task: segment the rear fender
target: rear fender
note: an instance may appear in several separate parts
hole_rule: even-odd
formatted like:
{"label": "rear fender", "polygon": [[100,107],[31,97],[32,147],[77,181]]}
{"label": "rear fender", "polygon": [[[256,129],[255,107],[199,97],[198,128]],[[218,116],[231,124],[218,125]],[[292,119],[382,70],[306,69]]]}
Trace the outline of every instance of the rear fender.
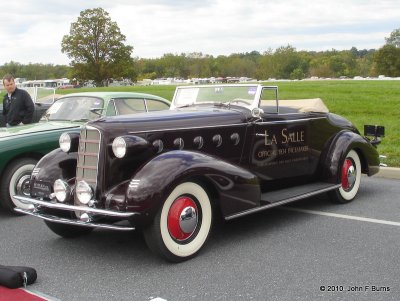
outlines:
{"label": "rear fender", "polygon": [[355,150],[360,157],[362,168],[362,172],[371,176],[379,171],[379,155],[376,149],[368,140],[353,132],[349,131],[342,131],[333,138],[327,152],[321,156],[321,160],[322,174],[321,178],[333,183],[340,183],[340,173],[341,167],[347,155],[350,150]]}

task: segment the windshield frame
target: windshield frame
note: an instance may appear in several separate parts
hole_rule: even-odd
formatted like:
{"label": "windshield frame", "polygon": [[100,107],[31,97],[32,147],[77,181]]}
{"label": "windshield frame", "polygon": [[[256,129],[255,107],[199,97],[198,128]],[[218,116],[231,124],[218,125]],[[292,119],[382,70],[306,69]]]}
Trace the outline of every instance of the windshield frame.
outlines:
{"label": "windshield frame", "polygon": [[[189,107],[198,105],[202,104],[223,105],[235,105],[247,108],[247,109],[251,110],[259,107],[262,91],[265,86],[254,84],[233,84],[199,85],[178,86],[175,91],[171,105],[170,110],[178,109],[184,107]],[[197,101],[198,95],[194,95],[201,89],[215,89],[217,95],[219,89],[224,89],[226,88],[230,89],[233,88],[240,88],[242,93],[247,88],[248,94],[252,96],[245,99],[235,98],[231,100],[219,101]],[[187,101],[187,103],[181,100],[186,96],[181,96],[185,93],[189,95],[189,98],[192,97],[194,101]],[[245,104],[242,100],[248,101],[248,104]],[[189,91],[193,89],[193,92]]]}

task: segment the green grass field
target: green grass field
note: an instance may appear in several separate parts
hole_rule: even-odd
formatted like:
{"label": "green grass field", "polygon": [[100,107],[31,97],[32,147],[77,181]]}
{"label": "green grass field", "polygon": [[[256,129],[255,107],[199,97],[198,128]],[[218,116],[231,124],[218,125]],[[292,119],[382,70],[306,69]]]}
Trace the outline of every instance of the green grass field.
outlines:
{"label": "green grass field", "polygon": [[[275,85],[279,87],[279,99],[321,98],[327,106],[331,112],[344,116],[354,123],[362,133],[364,124],[379,125],[385,126],[385,136],[378,148],[380,154],[388,156],[381,161],[392,167],[400,167],[400,81],[377,80],[371,81],[367,80],[363,81],[345,80],[326,80],[322,81],[304,81],[282,82],[268,82],[263,84],[268,85]],[[153,85],[155,86],[144,86],[118,87],[59,90],[56,93],[64,94],[81,91],[105,90],[124,91],[132,91],[143,92],[158,95],[167,99],[171,100],[176,86]]]}

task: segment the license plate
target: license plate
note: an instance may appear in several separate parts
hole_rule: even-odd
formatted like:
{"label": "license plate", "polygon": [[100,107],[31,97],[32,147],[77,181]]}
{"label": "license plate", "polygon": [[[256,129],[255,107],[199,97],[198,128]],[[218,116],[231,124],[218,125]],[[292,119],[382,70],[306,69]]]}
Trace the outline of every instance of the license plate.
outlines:
{"label": "license plate", "polygon": [[49,197],[49,196],[52,192],[52,185],[48,183],[39,181],[35,181],[31,190],[31,193],[33,197]]}

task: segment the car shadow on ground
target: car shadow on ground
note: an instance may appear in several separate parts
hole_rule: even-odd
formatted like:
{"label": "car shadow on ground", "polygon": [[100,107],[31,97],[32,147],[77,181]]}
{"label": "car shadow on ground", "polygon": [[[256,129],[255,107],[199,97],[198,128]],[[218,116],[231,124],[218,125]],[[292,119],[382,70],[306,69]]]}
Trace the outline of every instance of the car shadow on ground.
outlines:
{"label": "car shadow on ground", "polygon": [[[83,252],[92,256],[106,256],[110,264],[119,264],[121,260],[131,262],[140,261],[143,265],[143,260],[147,264],[159,264],[164,261],[155,256],[148,248],[141,232],[137,230],[128,232],[122,232],[110,230],[96,229],[89,234],[80,237],[69,239],[59,237],[46,228],[47,233],[46,248],[50,248],[55,252],[67,252],[71,255],[76,253],[77,257]],[[212,230],[204,252],[215,248],[221,250],[228,250],[244,239],[257,239],[257,236],[264,237],[280,228],[286,228],[295,227],[300,222],[305,219],[315,218],[300,213],[285,211],[278,208],[264,211],[254,214],[229,221],[224,221],[221,216],[215,216]],[[327,205],[326,199],[322,196],[304,200],[308,202],[317,204],[322,202]]]}
{"label": "car shadow on ground", "polygon": [[[100,229],[96,229],[84,236],[73,238],[62,238],[50,231],[42,221],[26,216],[16,216],[10,213],[0,211],[0,217],[3,221],[21,219],[25,223],[33,219],[36,226],[36,231],[42,231],[40,240],[40,244],[34,244],[39,248],[51,249],[55,253],[61,255],[66,252],[73,257],[82,257],[82,253],[89,254],[93,259],[107,257],[108,263],[118,265],[122,262],[137,262],[149,264],[159,264],[164,261],[150,252],[140,230],[126,232]],[[318,217],[313,215],[306,215],[299,212],[288,211],[278,207],[225,222],[220,214],[215,214],[212,230],[208,241],[202,253],[215,252],[227,252],[243,240],[252,239],[250,240],[264,239],[280,230],[285,231],[302,223]],[[328,210],[342,206],[332,204],[326,194],[298,201],[287,206],[317,210]]]}

